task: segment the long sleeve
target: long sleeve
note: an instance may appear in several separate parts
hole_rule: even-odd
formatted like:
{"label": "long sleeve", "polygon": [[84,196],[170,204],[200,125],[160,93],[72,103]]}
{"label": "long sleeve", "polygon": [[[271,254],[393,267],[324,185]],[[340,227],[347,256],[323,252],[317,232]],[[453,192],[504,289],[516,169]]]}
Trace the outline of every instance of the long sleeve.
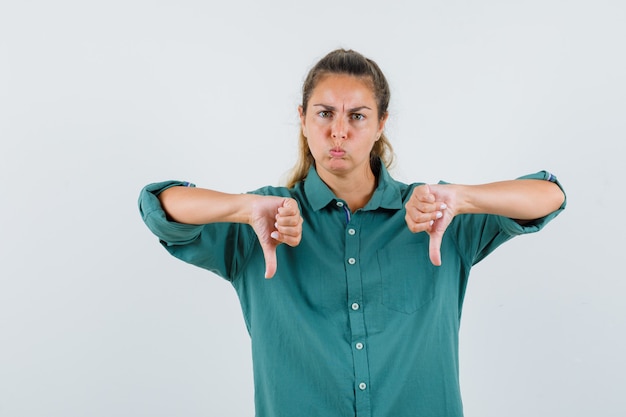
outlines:
{"label": "long sleeve", "polygon": [[140,212],[143,220],[149,229],[160,239],[162,243],[168,246],[175,245],[183,245],[194,241],[200,234],[203,226],[183,224],[168,220],[165,212],[162,207],[158,198],[159,194],[170,187],[179,186],[195,186],[192,184],[179,181],[166,181],[157,183],[150,184],[143,188],[140,194],[138,203]]}
{"label": "long sleeve", "polygon": [[[566,198],[558,209],[547,215],[527,223],[521,224],[513,219],[502,216],[478,214],[460,215],[455,218],[448,231],[456,240],[460,254],[468,265],[474,265],[483,259],[501,244],[516,236],[526,234],[538,232],[563,211],[566,205]],[[540,171],[533,174],[525,175],[517,179],[537,179],[556,183],[563,192],[563,188],[554,175],[546,171]]]}

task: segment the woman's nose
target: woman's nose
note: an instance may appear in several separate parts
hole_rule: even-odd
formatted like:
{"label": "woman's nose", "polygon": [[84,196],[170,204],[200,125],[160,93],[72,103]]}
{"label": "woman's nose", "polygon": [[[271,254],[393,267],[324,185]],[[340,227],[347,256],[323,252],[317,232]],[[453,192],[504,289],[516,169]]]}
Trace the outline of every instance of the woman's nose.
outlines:
{"label": "woman's nose", "polygon": [[343,119],[344,118],[337,118],[333,124],[331,128],[331,135],[333,139],[338,139],[336,138],[344,139],[346,138],[346,134],[345,123]]}

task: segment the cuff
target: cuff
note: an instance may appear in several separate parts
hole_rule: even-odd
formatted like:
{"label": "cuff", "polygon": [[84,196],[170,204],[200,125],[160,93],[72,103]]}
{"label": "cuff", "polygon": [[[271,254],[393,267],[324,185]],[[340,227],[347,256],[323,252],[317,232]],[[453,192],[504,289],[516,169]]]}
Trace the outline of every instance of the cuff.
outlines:
{"label": "cuff", "polygon": [[158,195],[166,189],[176,186],[196,187],[191,182],[177,181],[166,181],[162,182],[150,184],[142,189],[138,200],[139,210],[143,220],[149,229],[166,245],[177,245],[189,243],[197,238],[203,226],[178,223],[169,220],[158,199]]}

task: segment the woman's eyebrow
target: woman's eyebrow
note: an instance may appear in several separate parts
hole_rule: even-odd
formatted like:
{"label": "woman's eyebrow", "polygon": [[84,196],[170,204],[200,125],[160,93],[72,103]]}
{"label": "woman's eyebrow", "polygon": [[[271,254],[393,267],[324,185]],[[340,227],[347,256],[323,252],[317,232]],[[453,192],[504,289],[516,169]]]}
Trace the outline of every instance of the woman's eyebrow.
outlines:
{"label": "woman's eyebrow", "polygon": [[[313,104],[314,107],[321,107],[328,111],[336,111],[336,107],[320,103],[316,104]],[[354,108],[348,109],[348,113],[352,113],[361,111],[365,109],[369,110],[373,110],[367,106],[359,106]]]}

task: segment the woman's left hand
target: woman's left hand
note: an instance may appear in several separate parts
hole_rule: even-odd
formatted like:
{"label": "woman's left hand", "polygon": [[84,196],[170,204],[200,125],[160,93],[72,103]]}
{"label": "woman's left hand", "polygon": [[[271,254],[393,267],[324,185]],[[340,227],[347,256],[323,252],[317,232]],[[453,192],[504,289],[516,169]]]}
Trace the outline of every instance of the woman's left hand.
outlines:
{"label": "woman's left hand", "polygon": [[453,210],[454,204],[454,198],[453,187],[446,185],[437,184],[439,185],[423,185],[415,187],[410,198],[405,205],[406,212],[405,219],[408,227],[413,233],[424,232],[428,233],[430,238],[429,245],[429,256],[433,265],[440,266],[442,263],[440,249],[443,235],[448,226],[451,222],[455,214]]}

